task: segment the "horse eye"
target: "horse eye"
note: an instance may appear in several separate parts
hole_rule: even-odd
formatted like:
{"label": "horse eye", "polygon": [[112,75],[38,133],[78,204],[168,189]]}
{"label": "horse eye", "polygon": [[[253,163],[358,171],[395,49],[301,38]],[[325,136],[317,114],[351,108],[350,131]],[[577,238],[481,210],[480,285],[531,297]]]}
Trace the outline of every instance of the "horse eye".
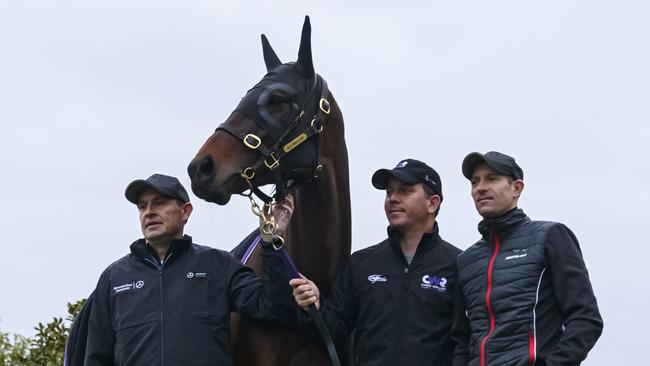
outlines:
{"label": "horse eye", "polygon": [[269,103],[273,105],[278,105],[286,103],[287,103],[291,100],[287,97],[282,95],[272,95],[269,99]]}

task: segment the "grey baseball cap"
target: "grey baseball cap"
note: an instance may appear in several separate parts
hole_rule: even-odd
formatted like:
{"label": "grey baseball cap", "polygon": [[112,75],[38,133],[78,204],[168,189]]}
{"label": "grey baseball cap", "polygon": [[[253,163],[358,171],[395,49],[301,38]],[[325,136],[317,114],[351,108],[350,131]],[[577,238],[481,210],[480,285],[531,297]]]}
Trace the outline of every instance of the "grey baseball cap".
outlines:
{"label": "grey baseball cap", "polygon": [[167,196],[178,199],[185,203],[189,202],[190,200],[187,192],[177,178],[161,174],[154,174],[145,180],[139,179],[132,182],[128,185],[125,191],[125,195],[128,201],[137,204],[139,196],[142,190],[146,188],[151,188]]}

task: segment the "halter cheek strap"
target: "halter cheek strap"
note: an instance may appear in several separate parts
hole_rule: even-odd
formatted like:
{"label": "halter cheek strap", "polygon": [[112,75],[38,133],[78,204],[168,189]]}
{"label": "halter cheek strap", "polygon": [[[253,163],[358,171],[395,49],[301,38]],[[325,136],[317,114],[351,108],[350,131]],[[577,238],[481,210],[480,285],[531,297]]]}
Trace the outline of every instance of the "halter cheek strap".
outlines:
{"label": "halter cheek strap", "polygon": [[[297,130],[302,123],[305,115],[305,107],[310,102],[307,98],[300,111],[293,120],[286,131],[275,141],[265,144],[264,138],[267,131],[263,130],[257,134],[253,132],[240,130],[239,127],[227,121],[221,124],[216,130],[222,129],[238,139],[248,148],[257,152],[261,156],[254,164],[244,169],[240,174],[247,183],[252,191],[247,195],[254,194],[266,203],[280,200],[285,196],[283,176],[280,167],[282,158],[290,152],[312,137],[320,134],[323,130],[326,115],[331,112],[330,102],[326,99],[329,92],[326,81],[318,75],[314,88],[320,83],[320,97],[317,103],[312,104],[315,108],[315,112],[310,123],[290,141],[285,142],[286,137]],[[256,172],[264,166],[273,173],[276,192],[272,198],[259,189],[253,182]],[[317,163],[313,170],[313,176],[317,179],[323,167],[318,162],[319,147],[318,149],[319,138],[317,139],[316,158]]]}

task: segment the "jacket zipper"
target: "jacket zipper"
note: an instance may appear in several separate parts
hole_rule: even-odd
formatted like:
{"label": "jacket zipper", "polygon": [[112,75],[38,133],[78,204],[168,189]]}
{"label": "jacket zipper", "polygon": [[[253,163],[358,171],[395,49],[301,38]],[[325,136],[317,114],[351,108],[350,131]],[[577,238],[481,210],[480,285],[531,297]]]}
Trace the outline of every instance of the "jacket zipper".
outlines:
{"label": "jacket zipper", "polygon": [[529,330],[529,365],[532,366],[535,364],[536,357],[535,352],[535,340],[533,330]]}
{"label": "jacket zipper", "polygon": [[492,308],[491,300],[491,296],[493,276],[493,269],[494,263],[499,252],[500,242],[498,237],[495,232],[493,236],[494,242],[494,250],[489,263],[487,277],[487,287],[485,299],[488,316],[490,324],[489,331],[487,335],[483,339],[481,343],[480,354],[480,366],[487,366],[486,357],[486,344],[488,339],[492,334],[494,330],[495,326],[495,319],[494,314]]}
{"label": "jacket zipper", "polygon": [[167,261],[173,253],[170,252],[168,256],[159,264],[155,261],[148,258],[144,258],[158,269],[159,274],[160,294],[160,329],[161,339],[160,337],[161,347],[160,353],[161,359],[161,366],[164,366],[164,300],[163,302],[164,296],[163,289],[164,291],[163,280],[164,280],[163,273],[163,269]]}

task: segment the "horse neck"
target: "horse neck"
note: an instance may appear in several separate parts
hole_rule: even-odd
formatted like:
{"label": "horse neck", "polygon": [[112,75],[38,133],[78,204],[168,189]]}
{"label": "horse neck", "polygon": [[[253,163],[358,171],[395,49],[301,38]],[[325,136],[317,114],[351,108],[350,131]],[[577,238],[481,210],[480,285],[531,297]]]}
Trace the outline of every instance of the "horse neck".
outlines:
{"label": "horse neck", "polygon": [[348,159],[344,136],[344,129],[342,115],[333,97],[329,95],[332,111],[325,122],[320,144],[320,163],[324,166],[320,178],[297,189],[295,193],[295,210],[289,230],[287,249],[299,270],[306,276],[316,282],[324,293],[329,293],[330,285],[338,269],[349,256],[351,247],[351,221]]}

